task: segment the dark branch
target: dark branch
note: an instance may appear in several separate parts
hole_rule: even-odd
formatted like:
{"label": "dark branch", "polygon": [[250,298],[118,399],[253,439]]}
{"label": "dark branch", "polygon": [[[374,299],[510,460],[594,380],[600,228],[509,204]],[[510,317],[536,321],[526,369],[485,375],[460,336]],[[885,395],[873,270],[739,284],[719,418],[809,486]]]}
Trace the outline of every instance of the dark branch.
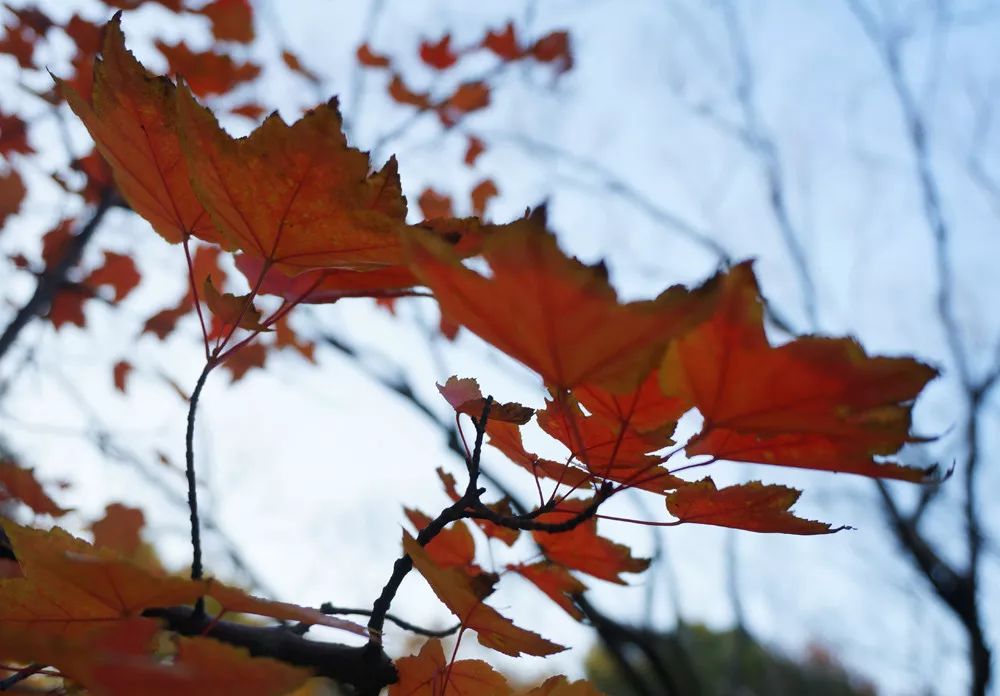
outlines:
{"label": "dark branch", "polygon": [[247,649],[254,656],[274,658],[293,665],[312,669],[317,675],[329,678],[341,684],[351,685],[361,693],[377,693],[384,686],[395,681],[397,676],[391,661],[380,648],[372,651],[370,646],[353,647],[340,644],[324,643],[308,640],[285,627],[260,627],[215,620],[189,607],[171,607],[160,609],[147,610],[144,615],[164,620],[167,628],[186,636],[207,636],[226,643]]}
{"label": "dark branch", "polygon": [[60,261],[39,276],[34,293],[19,310],[0,336],[0,360],[17,340],[22,329],[49,306],[61,287],[65,282],[70,271],[79,261],[88,243],[95,233],[109,208],[114,204],[115,194],[114,189],[105,189],[89,220],[84,224],[79,233],[70,239]]}
{"label": "dark branch", "polygon": [[[446,637],[454,634],[461,628],[461,624],[457,624],[445,629],[436,630],[422,627],[402,619],[386,612],[385,620],[413,633],[429,637]],[[329,603],[324,603],[319,609],[322,613],[333,615],[344,615],[371,616],[373,611],[365,609],[336,607]]]}

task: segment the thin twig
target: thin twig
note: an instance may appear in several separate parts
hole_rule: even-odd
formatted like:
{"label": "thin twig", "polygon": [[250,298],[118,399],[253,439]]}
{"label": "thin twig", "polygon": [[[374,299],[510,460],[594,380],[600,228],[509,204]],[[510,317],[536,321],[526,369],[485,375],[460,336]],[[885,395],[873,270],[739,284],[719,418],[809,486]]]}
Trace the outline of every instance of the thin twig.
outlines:
{"label": "thin twig", "polygon": [[205,364],[191,395],[187,417],[186,444],[186,474],[188,489],[188,505],[190,513],[192,556],[191,580],[200,580],[203,574],[201,544],[194,457],[194,432],[196,417],[196,412],[201,392],[211,371],[217,365],[215,361],[209,360]]}
{"label": "thin twig", "polygon": [[[459,623],[445,629],[430,629],[422,627],[400,618],[390,613],[386,613],[385,619],[403,629],[413,633],[430,637],[446,637],[452,635],[458,631],[463,624]],[[319,609],[322,613],[333,615],[344,615],[371,616],[373,610],[357,608],[347,608],[337,607],[325,602]]]}

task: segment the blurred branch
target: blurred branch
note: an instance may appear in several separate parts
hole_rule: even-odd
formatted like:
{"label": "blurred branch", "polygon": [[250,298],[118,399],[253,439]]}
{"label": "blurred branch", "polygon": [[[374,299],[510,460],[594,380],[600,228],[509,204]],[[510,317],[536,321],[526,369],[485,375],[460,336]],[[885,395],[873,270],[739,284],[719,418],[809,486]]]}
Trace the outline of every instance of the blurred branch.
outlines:
{"label": "blurred branch", "polygon": [[756,103],[756,80],[753,63],[750,59],[747,40],[732,0],[728,0],[720,5],[730,44],[730,48],[736,69],[735,96],[741,110],[744,122],[738,131],[746,145],[758,158],[768,193],[768,202],[798,278],[802,293],[805,316],[810,330],[815,331],[818,327],[816,288],[801,239],[801,234],[793,224],[788,206],[787,183],[775,140],[762,122]]}
{"label": "blurred branch", "polygon": [[983,634],[983,622],[978,601],[980,561],[983,538],[977,500],[976,475],[981,459],[979,440],[979,419],[985,396],[997,379],[997,368],[977,381],[973,376],[954,306],[954,292],[956,281],[949,248],[952,229],[944,214],[942,192],[931,158],[927,119],[906,79],[902,53],[903,42],[908,32],[878,19],[858,0],[847,0],[848,6],[880,57],[897,102],[911,154],[924,218],[933,238],[938,287],[936,298],[937,313],[965,398],[967,410],[963,442],[966,451],[963,472],[963,512],[966,530],[967,568],[961,574],[945,565],[918,531],[915,519],[909,520],[901,514],[884,484],[880,484],[879,490],[898,539],[938,594],[960,619],[968,635],[972,676],[971,694],[985,694],[990,681],[991,655]]}
{"label": "blurred branch", "polygon": [[36,287],[31,297],[18,311],[0,336],[0,360],[4,356],[17,339],[22,329],[37,316],[44,312],[67,279],[68,273],[79,262],[84,250],[100,225],[108,209],[115,203],[116,191],[112,188],[107,188],[102,192],[100,200],[92,212],[90,217],[77,234],[70,239],[59,261],[53,266],[38,276]]}

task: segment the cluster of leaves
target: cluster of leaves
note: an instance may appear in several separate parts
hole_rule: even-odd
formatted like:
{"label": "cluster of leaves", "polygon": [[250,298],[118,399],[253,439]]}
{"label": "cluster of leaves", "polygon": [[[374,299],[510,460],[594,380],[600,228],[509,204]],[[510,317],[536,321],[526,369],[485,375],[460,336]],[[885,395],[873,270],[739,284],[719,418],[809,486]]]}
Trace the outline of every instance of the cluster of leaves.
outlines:
{"label": "cluster of leaves", "polygon": [[[0,586],[0,653],[37,671],[49,665],[96,693],[121,693],[141,679],[144,691],[217,693],[221,687],[279,694],[298,687],[314,672],[353,684],[368,694],[393,681],[390,694],[509,694],[514,689],[484,661],[447,659],[437,639],[388,668],[380,643],[387,612],[404,576],[415,567],[445,605],[484,646],[511,655],[550,655],[564,648],[512,622],[485,603],[500,577],[477,566],[472,521],[486,537],[511,545],[526,531],[540,552],[500,571],[522,575],[576,620],[583,617],[573,598],[586,588],[578,573],[621,584],[622,574],[643,572],[649,562],[597,532],[603,503],[629,488],[663,498],[664,519],[640,522],[668,526],[693,522],[763,532],[822,534],[840,529],[792,513],[798,490],[756,481],[720,488],[709,478],[691,481],[677,474],[723,459],[918,481],[932,473],[885,461],[910,440],[910,406],[935,371],[909,358],[871,358],[853,340],[806,337],[775,347],[766,338],[764,305],[749,262],[726,269],[697,289],[672,286],[651,301],[620,302],[602,265],[589,266],[561,252],[541,208],[505,225],[452,216],[449,202],[411,225],[395,158],[373,170],[367,154],[348,145],[336,103],[321,104],[290,125],[273,114],[246,138],[233,139],[196,97],[224,92],[256,73],[244,65],[194,55],[182,44],[162,51],[181,80],[151,74],[127,51],[118,18],[107,26],[91,82],[76,76],[56,81],[58,92],[83,121],[110,173],[92,201],[99,208],[117,194],[165,240],[184,249],[191,293],[146,324],[166,335],[178,318],[194,310],[201,322],[205,366],[190,399],[187,470],[192,522],[192,578],[182,580],[145,567],[130,553],[87,544],[58,530],[41,532],[5,522],[11,558]],[[211,371],[224,365],[236,375],[261,362],[259,336],[273,332],[277,343],[310,351],[286,324],[289,313],[301,303],[322,304],[353,297],[399,298],[430,292],[448,325],[470,331],[535,372],[549,391],[543,408],[494,403],[472,378],[452,378],[439,388],[452,407],[475,423],[476,441],[468,451],[466,488],[444,471],[438,471],[450,504],[434,517],[408,510],[417,535],[403,534],[403,553],[372,609],[367,630],[304,608],[260,600],[202,577],[192,438],[198,397]],[[421,58],[436,70],[448,69],[471,50],[490,50],[505,63],[528,58],[569,68],[568,37],[559,33],[522,45],[511,26],[467,50],[453,51],[448,38],[421,46]],[[478,478],[482,445],[487,441],[534,479],[539,504],[529,511],[506,499],[484,502]],[[434,110],[446,126],[487,99],[464,101],[465,84],[443,100],[415,94],[394,71],[389,93],[420,111]],[[135,285],[136,277],[108,254],[104,264],[77,283],[92,296],[108,285],[119,300]],[[245,41],[249,3],[217,0],[209,17],[219,39]],[[365,632],[369,644],[352,652],[330,650],[301,636],[312,623]],[[234,627],[221,619],[228,612],[250,613],[299,623],[276,634]],[[7,495],[57,515],[13,464],[1,482]],[[566,451],[560,459],[545,459],[525,449],[523,435],[531,420]],[[594,693],[592,686],[554,677],[528,693],[567,696]],[[247,280],[249,293],[226,293],[219,261],[228,253]],[[673,440],[678,419],[695,409],[703,420],[701,431],[682,444]],[[392,62],[363,46],[358,56],[366,65],[391,71]],[[167,650],[152,639],[165,626],[175,638]],[[485,275],[466,263],[474,257],[490,268]],[[119,362],[115,377],[123,386],[129,369]],[[220,641],[250,648],[256,658]]]}

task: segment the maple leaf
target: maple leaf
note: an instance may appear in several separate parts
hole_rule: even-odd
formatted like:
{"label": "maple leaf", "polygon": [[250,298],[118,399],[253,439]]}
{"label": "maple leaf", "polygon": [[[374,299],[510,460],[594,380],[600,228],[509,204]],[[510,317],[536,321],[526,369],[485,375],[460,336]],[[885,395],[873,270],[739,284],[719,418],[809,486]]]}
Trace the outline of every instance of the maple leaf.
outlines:
{"label": "maple leaf", "polygon": [[223,41],[233,41],[241,43],[250,43],[254,38],[253,15],[253,8],[248,0],[215,0],[197,11],[210,20],[212,32],[216,39]]}
{"label": "maple leaf", "polygon": [[432,42],[425,40],[421,42],[419,50],[419,56],[424,63],[437,70],[443,70],[449,68],[457,62],[458,56],[450,47],[451,36],[449,32],[443,36],[438,42]]}
{"label": "maple leaf", "polygon": [[479,138],[471,135],[468,140],[467,148],[463,160],[467,166],[474,166],[479,157],[485,150],[485,143]]}
{"label": "maple leaf", "polygon": [[520,46],[517,39],[514,26],[512,22],[508,22],[503,31],[493,30],[488,31],[482,43],[483,46],[491,51],[505,61],[512,61],[518,59],[523,54],[523,50]]}
{"label": "maple leaf", "polygon": [[588,682],[583,680],[571,682],[563,675],[558,675],[549,678],[540,685],[527,692],[522,696],[602,696],[600,692]]}
{"label": "maple leaf", "polygon": [[480,218],[484,217],[486,209],[490,201],[500,193],[492,179],[485,179],[477,184],[472,190],[470,195],[472,202],[473,214]]}
{"label": "maple leaf", "polygon": [[[475,541],[467,526],[462,521],[456,521],[440,531],[424,548],[433,562],[444,568],[456,568],[463,569],[471,575],[478,575],[483,571],[474,565],[475,549]],[[432,522],[432,518],[415,509],[409,508],[404,508],[405,514],[418,533]]]}
{"label": "maple leaf", "polygon": [[448,218],[453,216],[453,207],[451,197],[445,194],[441,194],[431,188],[426,188],[421,194],[418,199],[418,205],[424,218],[429,220],[435,218]]}
{"label": "maple leaf", "polygon": [[27,193],[24,183],[19,173],[12,169],[0,175],[0,228],[5,225],[8,218],[18,212]]}
{"label": "maple leaf", "polygon": [[95,62],[93,94],[89,102],[62,81],[56,81],[68,103],[90,132],[101,154],[109,163],[119,190],[134,210],[152,224],[155,230],[169,242],[177,243],[192,235],[216,243],[221,241],[191,187],[176,127],[176,88],[168,79],[150,75],[126,48],[118,16],[106,26],[101,60]]}
{"label": "maple leaf", "polygon": [[212,51],[192,51],[183,41],[175,45],[170,45],[160,41],[155,41],[156,47],[168,61],[171,73],[182,78],[193,93],[201,97],[222,94],[230,91],[239,84],[256,78],[260,72],[260,66],[248,62],[238,63],[230,56]]}
{"label": "maple leaf", "polygon": [[844,528],[833,528],[828,524],[798,517],[789,511],[801,494],[799,490],[779,485],[766,485],[756,481],[717,489],[710,477],[684,486],[666,496],[666,509],[681,522],[714,525],[758,532],[782,533],[804,535],[825,534],[839,531]]}
{"label": "maple leaf", "polygon": [[395,664],[399,675],[399,681],[389,687],[389,696],[504,696],[513,694],[504,676],[494,671],[488,663],[480,660],[462,660],[451,662],[446,661],[442,644],[437,638],[425,642],[417,655],[398,659]]}
{"label": "maple leaf", "polygon": [[277,295],[291,303],[320,304],[331,303],[347,297],[391,297],[405,294],[419,282],[407,266],[387,266],[373,270],[359,271],[340,269],[328,269],[303,272],[293,276],[286,275],[278,266],[265,267],[265,260],[251,254],[239,254],[235,261],[236,267],[244,274],[251,286],[258,286],[258,294]]}
{"label": "maple leaf", "polygon": [[661,432],[669,436],[676,426],[676,422],[689,408],[689,403],[677,395],[665,393],[661,387],[658,370],[651,370],[647,376],[636,388],[626,392],[614,393],[593,385],[583,385],[574,389],[572,394],[587,411],[614,428],[627,428],[637,433]]}
{"label": "maple leaf", "polygon": [[252,369],[262,369],[265,365],[268,354],[268,347],[262,343],[256,342],[244,346],[227,357],[221,367],[229,372],[232,382],[240,380]]}
{"label": "maple leaf", "polygon": [[401,104],[417,107],[419,109],[427,109],[431,107],[430,97],[427,93],[417,92],[408,87],[402,77],[398,74],[393,74],[388,86],[388,92],[391,98]]}
{"label": "maple leaf", "polygon": [[354,623],[324,615],[320,612],[290,604],[260,599],[212,580],[197,581],[158,575],[121,557],[112,550],[96,548],[58,528],[45,532],[20,526],[5,519],[2,524],[23,571],[24,578],[0,581],[0,651],[32,634],[84,639],[151,608],[189,604],[203,596],[212,596],[226,610],[339,628],[364,635],[366,630]]}
{"label": "maple leaf", "polygon": [[869,358],[854,340],[805,337],[775,348],[769,345],[763,326],[763,306],[750,265],[745,263],[733,268],[723,281],[718,307],[713,317],[674,344],[664,358],[660,380],[665,392],[679,395],[698,408],[705,420],[703,430],[686,446],[688,455],[707,454],[713,457],[919,481],[926,478],[928,471],[891,464],[875,464],[874,455],[891,455],[912,439],[909,433],[911,402],[937,371],[909,358]]}
{"label": "maple leaf", "polygon": [[298,56],[288,50],[283,50],[281,54],[282,59],[285,65],[292,71],[312,82],[316,83],[320,82],[319,76],[304,66]]}
{"label": "maple leaf", "polygon": [[[614,542],[597,534],[597,519],[588,519],[567,532],[551,533],[537,530],[532,532],[533,537],[550,560],[571,569],[580,571],[601,579],[620,584],[625,584],[621,576],[622,572],[637,573],[644,571],[649,565],[650,560],[633,557],[628,547]],[[582,499],[569,499],[559,503],[555,509],[537,516],[537,521],[543,523],[559,523],[580,514],[592,504],[592,500]]]}
{"label": "maple leaf", "polygon": [[128,361],[120,360],[113,366],[113,379],[115,388],[124,394],[127,390],[127,383],[129,376],[133,370],[133,366]]}
{"label": "maple leaf", "polygon": [[231,113],[243,116],[255,122],[260,120],[262,116],[266,113],[266,109],[261,105],[254,102],[248,102],[232,108],[230,110]]}
{"label": "maple leaf", "polygon": [[222,130],[212,113],[197,103],[186,90],[179,90],[179,108],[189,166],[199,196],[226,237],[244,251],[267,260],[289,275],[316,268],[367,270],[402,264],[402,253],[399,233],[405,224],[406,203],[402,197],[396,163],[392,158],[380,172],[369,175],[368,155],[347,145],[335,102],[316,107],[289,127],[275,113],[247,137],[236,140]]}
{"label": "maple leaf", "polygon": [[0,113],[0,154],[8,159],[12,153],[29,154],[35,152],[28,142],[27,133],[28,135],[27,124],[18,115]]}
{"label": "maple leaf", "polygon": [[[509,547],[520,537],[520,530],[502,526],[487,520],[477,518],[472,521],[489,537],[498,539]],[[457,502],[461,497],[457,490],[454,477],[439,467],[435,470],[448,496],[453,502]],[[507,517],[511,516],[512,512],[509,500],[505,499],[498,502],[487,505],[494,513]]]}
{"label": "maple leaf", "polygon": [[133,557],[142,546],[141,530],[145,524],[145,519],[141,510],[123,505],[119,503],[114,503],[106,506],[104,516],[91,525],[95,546],[112,549],[125,557]]}
{"label": "maple leaf", "polygon": [[548,63],[557,63],[559,72],[566,72],[572,68],[573,62],[568,33],[564,31],[555,31],[537,40],[528,51],[537,61]]}
{"label": "maple leaf", "polygon": [[465,268],[453,252],[441,241],[427,234],[408,235],[411,267],[436,296],[444,314],[539,373],[548,384],[567,388],[588,384],[623,389],[636,386],[662,354],[666,344],[711,310],[713,297],[712,284],[692,293],[678,286],[667,290],[655,300],[620,304],[602,266],[587,266],[563,254],[546,228],[543,210],[503,227],[483,240],[481,255],[490,266],[490,278]]}
{"label": "maple leaf", "polygon": [[663,430],[639,431],[631,428],[628,418],[618,424],[595,415],[585,416],[578,404],[561,392],[557,397],[546,401],[546,408],[538,414],[538,423],[545,432],[562,443],[570,450],[572,458],[582,462],[591,473],[597,476],[631,486],[657,492],[675,488],[683,482],[658,465],[660,459],[651,453],[668,446],[672,442]]}
{"label": "maple leaf", "polygon": [[535,454],[528,452],[524,446],[520,429],[516,424],[490,420],[487,424],[488,444],[499,450],[513,462],[535,475],[555,480],[573,487],[585,486],[593,479],[588,473],[569,465],[542,458]]}
{"label": "maple leaf", "polygon": [[122,661],[108,662],[91,670],[85,681],[86,685],[107,694],[140,693],[151,696],[174,696],[181,693],[187,696],[216,696],[220,694],[252,694],[256,696],[278,696],[289,693],[312,677],[309,671],[267,657],[251,657],[247,650],[224,644],[209,638],[190,638],[182,637],[177,639],[177,652],[169,664],[151,661]]}
{"label": "maple leaf", "polygon": [[141,276],[132,257],[114,252],[104,251],[104,263],[92,272],[83,280],[84,284],[96,289],[104,285],[110,285],[114,291],[114,302],[119,302],[129,295],[134,288],[141,282]]}
{"label": "maple leaf", "polygon": [[[456,376],[451,376],[444,385],[437,384],[438,390],[454,409],[459,413],[463,413],[477,419],[481,417],[486,401],[481,392],[477,380],[470,378],[464,378],[460,379]],[[528,422],[534,414],[534,410],[514,402],[502,403],[493,402],[490,407],[489,416],[489,422],[506,422],[520,425]]]}
{"label": "maple leaf", "polygon": [[443,100],[434,107],[443,125],[447,128],[453,127],[463,116],[469,113],[486,108],[490,103],[491,88],[487,82],[477,80],[460,84],[451,95]]}
{"label": "maple leaf", "polygon": [[252,305],[252,299],[250,294],[238,296],[230,293],[221,293],[215,288],[210,274],[205,280],[202,290],[202,296],[218,323],[213,333],[217,335],[221,334],[235,326],[253,331],[264,331],[269,330],[262,323],[261,312]]}
{"label": "maple leaf", "polygon": [[63,27],[64,32],[74,41],[79,53],[85,55],[93,55],[100,51],[103,38],[101,27],[89,21],[75,13]]}
{"label": "maple leaf", "polygon": [[83,310],[83,305],[92,295],[87,288],[78,284],[72,284],[60,291],[52,300],[46,317],[57,330],[68,324],[83,328],[87,322]]}
{"label": "maple leaf", "polygon": [[70,511],[60,506],[48,496],[43,487],[35,478],[33,469],[21,467],[10,459],[0,458],[0,501],[14,500],[22,503],[38,514],[48,514],[54,516],[60,516]]}
{"label": "maple leaf", "polygon": [[387,56],[374,52],[366,41],[360,45],[356,51],[356,56],[359,63],[367,67],[378,68],[388,68],[391,64],[391,60]]}
{"label": "maple leaf", "polygon": [[523,653],[532,655],[543,656],[560,652],[566,648],[548,641],[537,634],[518,627],[483,602],[483,598],[471,578],[460,570],[438,566],[412,536],[404,532],[403,545],[405,553],[411,558],[413,565],[427,581],[436,595],[462,622],[463,627],[477,631],[479,641],[482,645],[515,657]]}
{"label": "maple leaf", "polygon": [[573,601],[572,596],[586,591],[587,587],[570,573],[565,567],[549,561],[542,561],[529,565],[521,564],[508,566],[509,570],[517,573],[533,584],[548,596],[561,608],[576,620],[580,621],[584,618],[584,614]]}

